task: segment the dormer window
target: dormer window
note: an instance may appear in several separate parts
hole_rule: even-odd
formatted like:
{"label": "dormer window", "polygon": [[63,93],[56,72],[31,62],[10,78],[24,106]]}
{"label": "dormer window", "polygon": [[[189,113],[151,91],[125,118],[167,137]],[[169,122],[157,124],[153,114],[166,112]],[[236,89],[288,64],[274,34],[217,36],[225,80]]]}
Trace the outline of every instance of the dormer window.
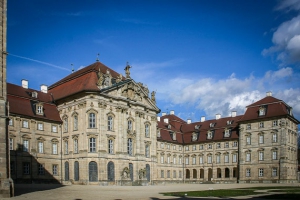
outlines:
{"label": "dormer window", "polygon": [[174,132],[170,132],[170,137],[171,135],[172,140],[176,140],[176,134]]}
{"label": "dormer window", "polygon": [[38,94],[36,91],[33,91],[32,93],[32,97],[35,98],[37,98]]}
{"label": "dormer window", "polygon": [[210,123],[210,127],[215,127],[215,124],[217,123]]}
{"label": "dormer window", "polygon": [[198,137],[198,134],[194,132],[192,135],[192,141],[197,141]]}
{"label": "dormer window", "polygon": [[227,123],[227,125],[231,125],[233,122],[233,120],[228,120]]}
{"label": "dormer window", "polygon": [[231,130],[230,129],[226,129],[225,128],[224,137],[230,137]]}
{"label": "dormer window", "polygon": [[200,125],[195,125],[195,130],[199,130],[200,129]]}
{"label": "dormer window", "polygon": [[171,125],[169,123],[168,128],[169,129],[171,129]]}
{"label": "dormer window", "polygon": [[209,131],[207,134],[207,139],[212,139],[213,137],[213,131]]}
{"label": "dormer window", "polygon": [[259,110],[259,116],[264,116],[266,113],[266,108],[264,107],[260,107]]}
{"label": "dormer window", "polygon": [[41,103],[37,103],[36,106],[36,114],[41,115],[43,115],[43,104]]}

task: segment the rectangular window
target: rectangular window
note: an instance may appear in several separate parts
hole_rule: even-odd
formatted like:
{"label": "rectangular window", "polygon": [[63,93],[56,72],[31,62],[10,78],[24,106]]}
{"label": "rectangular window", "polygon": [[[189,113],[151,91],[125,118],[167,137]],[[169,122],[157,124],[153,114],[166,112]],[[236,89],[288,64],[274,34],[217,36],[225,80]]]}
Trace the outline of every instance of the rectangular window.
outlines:
{"label": "rectangular window", "polygon": [[74,139],[74,153],[78,153],[78,139]]}
{"label": "rectangular window", "polygon": [[170,170],[167,170],[167,178],[170,178]]}
{"label": "rectangular window", "polygon": [[259,128],[264,128],[264,122],[260,122],[259,124]]}
{"label": "rectangular window", "polygon": [[[112,116],[108,116],[108,130],[111,131],[113,130],[113,117]],[[147,133],[147,132],[146,131],[146,133]]]}
{"label": "rectangular window", "polygon": [[133,121],[129,120],[127,122],[128,128],[127,126],[128,130],[132,130],[132,122]]}
{"label": "rectangular window", "polygon": [[192,149],[193,151],[196,150],[196,145],[193,145]]}
{"label": "rectangular window", "polygon": [[249,162],[251,161],[251,153],[246,153],[246,161]]}
{"label": "rectangular window", "polygon": [[89,141],[89,152],[96,152],[96,139],[94,138],[90,138]]}
{"label": "rectangular window", "polygon": [[233,154],[232,161],[234,163],[238,162],[237,161],[237,154]]}
{"label": "rectangular window", "polygon": [[52,154],[57,154],[57,143],[52,143]]}
{"label": "rectangular window", "polygon": [[58,175],[58,165],[52,165],[52,174],[54,175]]}
{"label": "rectangular window", "polygon": [[199,145],[199,149],[202,150],[203,150],[203,145]]}
{"label": "rectangular window", "polygon": [[259,177],[263,177],[264,175],[264,169],[260,168],[259,171]]}
{"label": "rectangular window", "polygon": [[251,169],[246,169],[246,177],[251,177]]}
{"label": "rectangular window", "polygon": [[64,151],[65,149],[64,153],[67,154],[68,154],[68,141],[64,141]]}
{"label": "rectangular window", "polygon": [[202,164],[203,164],[203,156],[200,156],[199,159],[199,163]]}
{"label": "rectangular window", "polygon": [[185,149],[187,151],[189,151],[189,146],[186,146]]}
{"label": "rectangular window", "polygon": [[263,144],[264,142],[264,135],[259,135],[259,144]]}
{"label": "rectangular window", "polygon": [[173,150],[176,150],[176,145],[173,145]]}
{"label": "rectangular window", "polygon": [[182,171],[179,171],[179,178],[182,178]]}
{"label": "rectangular window", "polygon": [[[111,139],[109,140],[108,141],[108,150],[109,154],[113,154],[114,152],[113,140]],[[145,147],[145,153],[147,158],[149,156],[149,152],[147,151],[150,150],[146,148],[150,148],[149,147],[147,144]]]}
{"label": "rectangular window", "polygon": [[38,143],[38,153],[44,153],[43,150],[43,143],[44,142],[40,141]]}
{"label": "rectangular window", "polygon": [[212,156],[210,154],[208,157],[208,162],[209,164],[212,163]]}
{"label": "rectangular window", "polygon": [[52,125],[52,132],[57,133],[58,131],[57,130],[57,126],[56,125]]}
{"label": "rectangular window", "polygon": [[37,114],[42,114],[43,112],[43,107],[41,105],[37,105]]}
{"label": "rectangular window", "polygon": [[264,159],[264,152],[260,151],[259,154],[259,161],[263,161]]}
{"label": "rectangular window", "polygon": [[164,178],[164,170],[161,170],[161,178]]}
{"label": "rectangular window", "polygon": [[179,164],[182,164],[182,157],[179,157]]}
{"label": "rectangular window", "polygon": [[192,164],[195,165],[196,163],[196,159],[195,155],[192,159]]}
{"label": "rectangular window", "polygon": [[182,149],[182,146],[179,146],[179,151],[183,150]]}
{"label": "rectangular window", "polygon": [[43,123],[38,123],[37,126],[38,130],[43,130]]}
{"label": "rectangular window", "polygon": [[277,176],[277,168],[272,168],[272,175],[273,177]]}
{"label": "rectangular window", "polygon": [[78,130],[78,117],[76,114],[73,119],[73,128],[74,130]]}
{"label": "rectangular window", "polygon": [[246,143],[247,145],[251,145],[251,136],[247,136],[246,139]]}
{"label": "rectangular window", "polygon": [[237,147],[238,146],[238,142],[236,141],[233,142],[233,147]]}
{"label": "rectangular window", "polygon": [[10,171],[11,175],[14,175],[15,173],[15,163],[16,162],[12,161],[10,163]]}
{"label": "rectangular window", "polygon": [[9,138],[9,148],[10,150],[14,150],[14,145],[13,138]]}
{"label": "rectangular window", "polygon": [[128,138],[127,143],[127,152],[129,156],[133,156],[133,143],[132,138]]}
{"label": "rectangular window", "polygon": [[169,165],[170,161],[170,156],[167,156],[167,162]]}
{"label": "rectangular window", "polygon": [[189,165],[189,157],[186,157],[185,160],[185,164],[188,165]]}
{"label": "rectangular window", "polygon": [[25,175],[29,175],[30,173],[30,163],[28,162],[24,162],[23,165],[23,174]]}
{"label": "rectangular window", "polygon": [[218,155],[220,154],[216,155],[216,163],[220,163],[220,155]]}
{"label": "rectangular window", "polygon": [[44,165],[45,164],[38,164],[38,175],[44,175],[45,174]]}
{"label": "rectangular window", "polygon": [[13,126],[13,119],[11,117],[9,120],[9,126]]}
{"label": "rectangular window", "polygon": [[277,151],[273,151],[272,154],[272,158],[273,160],[277,160]]}
{"label": "rectangular window", "polygon": [[225,144],[225,148],[229,148],[229,143],[227,141]]}
{"label": "rectangular window", "polygon": [[176,172],[177,171],[173,170],[173,178],[176,178]]}
{"label": "rectangular window", "polygon": [[24,120],[23,121],[22,125],[24,129],[25,128],[29,128],[29,124],[28,121]]}
{"label": "rectangular window", "polygon": [[89,128],[96,128],[96,118],[95,113],[89,113]]}
{"label": "rectangular window", "polygon": [[27,140],[23,140],[23,150],[24,152],[28,152],[29,148],[29,141]]}
{"label": "rectangular window", "polygon": [[247,130],[251,130],[251,124],[247,124],[246,130],[247,128]]}
{"label": "rectangular window", "polygon": [[208,144],[208,149],[212,149],[212,144]]}
{"label": "rectangular window", "polygon": [[221,148],[221,143],[217,143],[216,148]]}
{"label": "rectangular window", "polygon": [[164,143],[161,143],[160,146],[163,150],[164,147]]}
{"label": "rectangular window", "polygon": [[272,142],[276,143],[277,141],[277,134],[275,133],[273,133],[272,138]]}
{"label": "rectangular window", "polygon": [[173,157],[173,164],[176,164],[176,157]]}
{"label": "rectangular window", "polygon": [[161,155],[161,162],[163,165],[164,161],[164,155]]}
{"label": "rectangular window", "polygon": [[229,161],[229,155],[227,154],[225,154],[224,161],[226,163],[230,162]]}
{"label": "rectangular window", "polygon": [[167,145],[167,149],[170,149],[170,145],[168,143]]}
{"label": "rectangular window", "polygon": [[276,120],[273,121],[273,126],[278,126],[278,121]]}

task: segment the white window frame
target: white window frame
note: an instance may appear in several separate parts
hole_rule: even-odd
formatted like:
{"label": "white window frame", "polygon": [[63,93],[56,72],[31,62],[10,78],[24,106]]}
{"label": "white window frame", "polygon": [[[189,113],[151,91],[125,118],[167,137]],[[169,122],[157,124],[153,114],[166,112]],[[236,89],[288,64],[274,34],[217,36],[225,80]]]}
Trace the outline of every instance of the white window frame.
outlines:
{"label": "white window frame", "polygon": [[114,141],[111,139],[109,139],[108,142],[108,153],[110,154],[114,154]]}
{"label": "white window frame", "polygon": [[259,161],[263,161],[264,159],[264,152],[263,151],[259,151]]}
{"label": "white window frame", "polygon": [[38,141],[38,153],[44,153],[44,142],[42,141]]}
{"label": "white window frame", "polygon": [[224,157],[224,161],[225,163],[229,163],[229,154],[225,154]]}
{"label": "white window frame", "polygon": [[40,130],[44,130],[43,125],[43,123],[37,123],[37,129]]}
{"label": "white window frame", "polygon": [[277,160],[277,151],[275,150],[276,151],[272,151],[272,158],[273,160]]}
{"label": "white window frame", "polygon": [[53,164],[52,167],[52,174],[55,176],[59,175],[58,174],[58,165],[57,164]]}
{"label": "white window frame", "polygon": [[208,155],[207,158],[208,158],[207,163],[210,164],[212,163],[212,155]]}
{"label": "white window frame", "polygon": [[68,141],[66,139],[64,142],[64,154],[68,154]]}
{"label": "white window frame", "polygon": [[264,135],[262,134],[260,135],[259,136],[259,144],[263,144],[264,142]]}
{"label": "white window frame", "polygon": [[113,131],[113,117],[111,116],[109,116],[107,117],[108,121],[108,131]]}
{"label": "white window frame", "polygon": [[277,143],[278,138],[276,137],[278,136],[277,133],[273,133],[272,136],[272,141],[273,143]]}
{"label": "white window frame", "polygon": [[247,145],[251,145],[251,136],[247,135],[249,136],[246,136],[246,143]]}
{"label": "white window frame", "polygon": [[58,132],[57,129],[57,125],[52,125],[52,132],[57,133]]}
{"label": "white window frame", "polygon": [[29,128],[29,122],[27,120],[23,120],[22,123],[22,127],[25,128]]}
{"label": "white window frame", "polygon": [[196,156],[192,157],[192,164],[195,165],[196,163]]}
{"label": "white window frame", "polygon": [[148,143],[145,147],[145,154],[146,158],[149,158],[150,156],[150,146]]}
{"label": "white window frame", "polygon": [[263,168],[259,168],[258,171],[259,171],[258,174],[259,177],[263,177],[264,175],[264,169]]}
{"label": "white window frame", "polygon": [[246,177],[251,177],[251,169],[246,169]]}
{"label": "white window frame", "polygon": [[203,156],[200,156],[199,159],[199,163],[202,164],[204,163]]}
{"label": "white window frame", "polygon": [[237,154],[233,153],[235,154],[232,154],[232,162],[235,163],[237,162]]}
{"label": "white window frame", "polygon": [[216,163],[220,163],[221,162],[220,155],[221,154],[217,154],[216,157]]}
{"label": "white window frame", "polygon": [[78,153],[78,139],[76,139],[78,138],[74,139],[74,153]]}
{"label": "white window frame", "polygon": [[29,152],[29,140],[25,139],[23,141],[23,152]]}
{"label": "white window frame", "polygon": [[150,126],[147,122],[145,125],[145,137],[150,137]]}
{"label": "white window frame", "polygon": [[250,162],[251,160],[251,154],[252,153],[248,152],[246,154],[246,162]]}
{"label": "white window frame", "polygon": [[9,150],[14,150],[14,139],[13,138],[9,138]]}
{"label": "white window frame", "polygon": [[96,128],[96,114],[94,112],[90,112],[92,113],[89,113],[88,118],[89,128]]}
{"label": "white window frame", "polygon": [[91,153],[95,153],[96,151],[96,138],[95,137],[91,137],[90,139],[89,137],[89,152]]}
{"label": "white window frame", "polygon": [[278,172],[277,168],[272,168],[272,177],[274,177],[278,176]]}
{"label": "white window frame", "polygon": [[129,156],[133,156],[133,142],[132,138],[128,138],[127,143],[127,152]]}
{"label": "white window frame", "polygon": [[52,143],[52,154],[56,155],[57,154],[58,154],[57,150],[58,144],[56,143]]}

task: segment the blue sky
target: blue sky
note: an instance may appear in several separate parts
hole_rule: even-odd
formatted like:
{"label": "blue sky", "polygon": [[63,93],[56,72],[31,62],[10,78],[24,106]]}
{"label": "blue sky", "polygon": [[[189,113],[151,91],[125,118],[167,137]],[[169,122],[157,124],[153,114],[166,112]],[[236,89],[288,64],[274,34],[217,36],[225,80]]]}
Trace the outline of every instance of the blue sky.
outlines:
{"label": "blue sky", "polygon": [[106,1],[96,0],[29,0],[24,1],[9,0],[8,5],[7,76],[8,82],[20,85],[22,79],[28,79],[30,88],[39,89],[41,84],[50,85],[71,73],[72,65],[76,70],[95,62],[98,54],[100,62],[123,74],[127,60],[131,66],[131,77],[138,82],[142,82],[148,86],[150,91],[155,90],[158,107],[165,113],[175,109],[175,114],[185,120],[199,121],[201,116],[206,116],[207,120],[214,117],[216,113],[227,117],[233,109],[239,114],[243,114],[247,105],[264,97],[267,91],[272,91],[274,97],[281,99],[293,107],[294,115],[300,120],[300,1],[294,0],[279,1],[271,0],[173,0],[147,0],[141,1],[119,0]]}

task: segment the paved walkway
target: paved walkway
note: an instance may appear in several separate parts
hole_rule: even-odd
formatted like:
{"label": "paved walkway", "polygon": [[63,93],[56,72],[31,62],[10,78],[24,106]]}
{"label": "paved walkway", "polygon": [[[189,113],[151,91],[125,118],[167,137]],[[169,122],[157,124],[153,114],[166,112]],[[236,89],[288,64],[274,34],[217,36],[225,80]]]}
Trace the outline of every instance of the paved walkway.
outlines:
{"label": "paved walkway", "polygon": [[[98,199],[111,200],[149,200],[172,199],[190,199],[186,198],[166,197],[158,193],[164,192],[186,191],[215,189],[221,189],[242,188],[249,187],[272,186],[300,186],[300,184],[183,184],[148,186],[109,186],[87,185],[67,185],[69,186],[38,184],[26,185],[17,184],[15,187],[15,197],[11,198],[11,200],[81,200],[94,200]],[[199,198],[190,198],[193,199],[201,199]],[[210,198],[213,199],[220,199],[218,198]]]}

